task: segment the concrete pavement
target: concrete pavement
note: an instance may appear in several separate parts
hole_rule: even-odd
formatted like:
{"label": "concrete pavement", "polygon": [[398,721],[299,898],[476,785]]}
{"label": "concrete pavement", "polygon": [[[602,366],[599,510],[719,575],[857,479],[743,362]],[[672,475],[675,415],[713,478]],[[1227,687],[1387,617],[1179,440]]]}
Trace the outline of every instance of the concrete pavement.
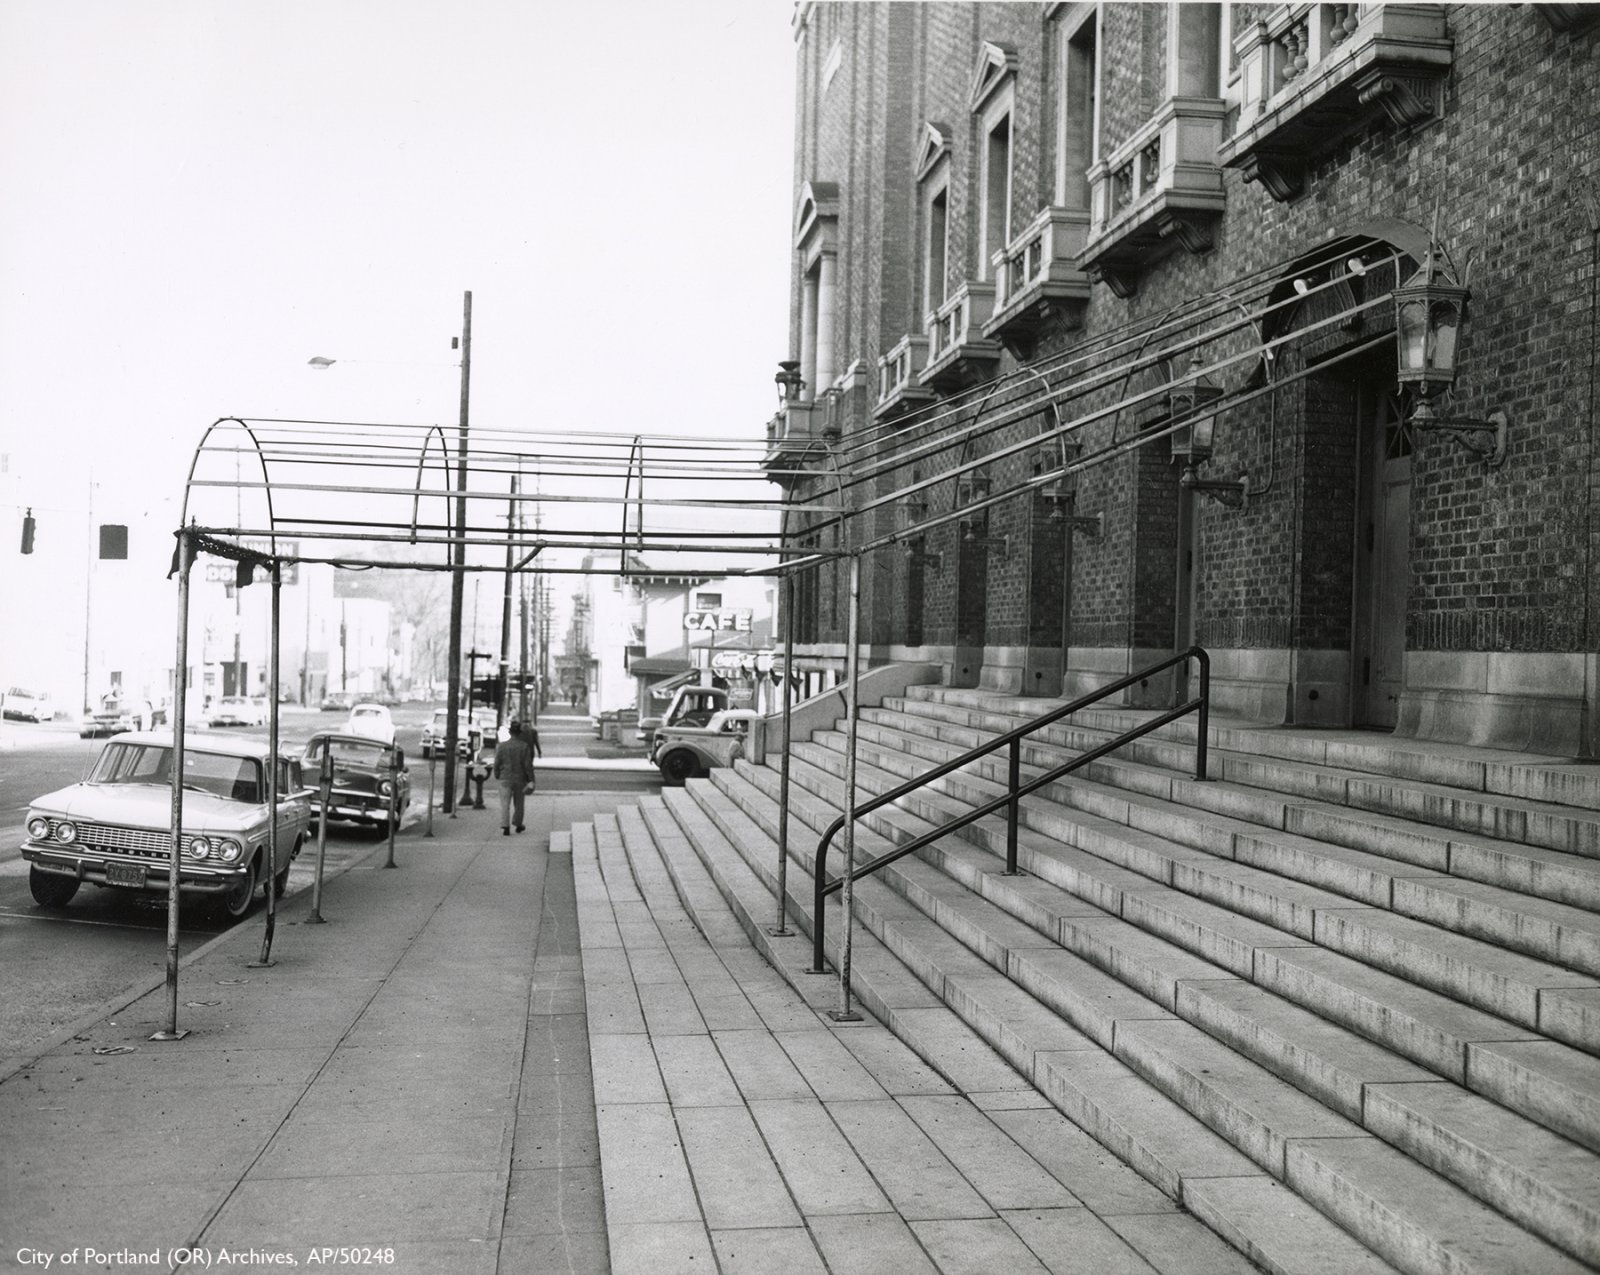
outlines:
{"label": "concrete pavement", "polygon": [[608,1270],[570,856],[548,854],[549,833],[622,798],[582,794],[531,800],[528,833],[503,839],[493,809],[435,818],[433,840],[414,828],[396,844],[397,870],[384,870],[384,846],[324,887],[324,926],[305,924],[310,894],[290,897],[281,910],[271,969],[250,968],[260,951],[261,915],[187,957],[180,971],[178,1024],[190,1034],[178,1043],[150,1040],[168,1016],[165,986],[137,997],[52,1045],[0,1082],[0,1268],[205,1270],[243,1254],[251,1265],[350,1265],[369,1257],[387,1272]]}

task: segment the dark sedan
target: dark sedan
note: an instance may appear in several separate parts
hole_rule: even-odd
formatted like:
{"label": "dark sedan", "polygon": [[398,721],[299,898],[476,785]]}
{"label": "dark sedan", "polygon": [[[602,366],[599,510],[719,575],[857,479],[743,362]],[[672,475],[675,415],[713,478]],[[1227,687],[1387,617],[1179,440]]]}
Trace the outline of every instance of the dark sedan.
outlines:
{"label": "dark sedan", "polygon": [[302,766],[306,783],[312,787],[311,806],[313,820],[322,818],[320,774],[325,754],[331,756],[333,781],[327,811],[329,820],[364,824],[386,830],[392,809],[397,825],[409,802],[409,778],[400,749],[374,740],[335,732],[321,732],[310,737],[303,755]]}

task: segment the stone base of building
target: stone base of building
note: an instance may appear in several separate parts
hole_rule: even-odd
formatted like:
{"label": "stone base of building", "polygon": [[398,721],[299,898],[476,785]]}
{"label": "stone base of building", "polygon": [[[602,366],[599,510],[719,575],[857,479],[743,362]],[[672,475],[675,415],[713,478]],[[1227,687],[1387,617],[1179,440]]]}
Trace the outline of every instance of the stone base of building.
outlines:
{"label": "stone base of building", "polygon": [[1585,706],[1597,684],[1597,657],[1580,654],[1466,652],[1409,652],[1405,658],[1405,689],[1401,698],[1396,733],[1418,738],[1566,757],[1587,755],[1591,750]]}
{"label": "stone base of building", "polygon": [[1006,647],[988,646],[984,650],[978,686],[984,689],[1025,696],[1051,698],[1060,695],[1062,687],[1062,654],[1060,650],[1035,647]]}

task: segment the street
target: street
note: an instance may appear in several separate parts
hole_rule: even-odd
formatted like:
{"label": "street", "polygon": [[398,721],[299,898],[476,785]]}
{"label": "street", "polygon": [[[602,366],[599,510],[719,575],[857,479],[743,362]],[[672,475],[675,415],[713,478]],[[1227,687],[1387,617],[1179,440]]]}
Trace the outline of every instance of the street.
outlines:
{"label": "street", "polygon": [[[35,905],[28,886],[28,866],[19,853],[29,801],[40,795],[80,780],[98,755],[104,739],[79,739],[76,722],[24,723],[7,721],[0,736],[0,968],[6,992],[0,999],[0,1060],[47,1039],[133,986],[162,975],[166,959],[166,895],[86,887],[61,912],[47,911]],[[538,791],[540,795],[655,791],[660,781],[652,770],[583,767],[582,758],[595,737],[586,717],[544,716],[538,724],[544,756],[557,764],[539,769]],[[420,705],[393,709],[398,741],[408,757],[413,798],[396,841],[396,857],[427,852],[426,813],[430,766],[420,757],[419,734],[432,710]],[[331,823],[326,844],[326,872],[332,875],[376,854],[381,862],[386,840],[368,830]],[[285,705],[280,714],[281,751],[296,756],[314,731],[342,727],[344,716]],[[195,903],[180,909],[180,952],[187,954],[231,925],[217,909]],[[312,888],[315,866],[314,840],[290,869],[289,894]],[[486,784],[484,811],[464,806],[455,817],[467,820],[497,819],[496,792]],[[259,895],[249,915],[234,924],[261,927],[266,905]],[[435,772],[435,820],[451,818],[440,810],[443,764]],[[236,728],[235,733],[266,738],[267,728]]]}

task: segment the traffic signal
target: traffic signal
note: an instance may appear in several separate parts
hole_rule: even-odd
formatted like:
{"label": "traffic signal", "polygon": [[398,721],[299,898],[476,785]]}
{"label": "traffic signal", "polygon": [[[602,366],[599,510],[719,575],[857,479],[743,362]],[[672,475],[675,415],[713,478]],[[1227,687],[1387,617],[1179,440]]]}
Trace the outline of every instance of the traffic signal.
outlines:
{"label": "traffic signal", "polygon": [[21,553],[27,555],[32,554],[34,550],[35,520],[29,507],[23,518],[21,540]]}
{"label": "traffic signal", "polygon": [[472,689],[473,697],[478,703],[498,708],[502,700],[502,681],[497,675],[472,679]]}
{"label": "traffic signal", "polygon": [[99,528],[99,558],[103,560],[126,560],[128,556],[128,529],[126,525],[102,524]]}

